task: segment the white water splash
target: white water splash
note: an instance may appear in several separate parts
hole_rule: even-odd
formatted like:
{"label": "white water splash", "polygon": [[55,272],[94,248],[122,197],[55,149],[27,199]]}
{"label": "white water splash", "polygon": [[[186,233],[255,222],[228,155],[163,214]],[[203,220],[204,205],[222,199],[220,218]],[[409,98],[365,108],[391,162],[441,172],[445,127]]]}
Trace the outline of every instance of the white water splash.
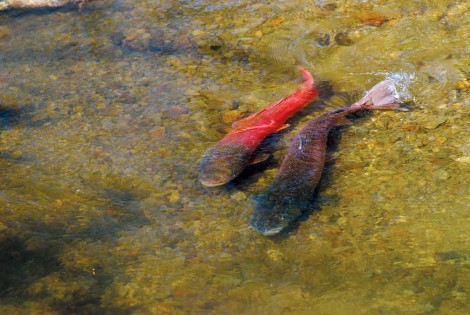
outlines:
{"label": "white water splash", "polygon": [[415,101],[415,99],[412,95],[410,91],[410,86],[415,79],[415,77],[416,77],[414,73],[404,72],[395,72],[388,75],[386,79],[391,79],[395,84],[399,97],[399,101],[401,102],[408,101]]}

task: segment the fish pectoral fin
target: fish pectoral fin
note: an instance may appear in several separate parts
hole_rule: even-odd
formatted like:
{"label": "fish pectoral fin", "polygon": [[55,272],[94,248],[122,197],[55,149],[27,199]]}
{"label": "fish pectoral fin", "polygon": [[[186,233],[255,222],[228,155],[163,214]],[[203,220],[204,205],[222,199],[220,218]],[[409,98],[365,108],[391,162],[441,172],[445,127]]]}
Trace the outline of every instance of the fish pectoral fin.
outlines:
{"label": "fish pectoral fin", "polygon": [[331,162],[335,160],[339,157],[339,153],[335,152],[327,152],[325,157],[325,161],[327,162]]}
{"label": "fish pectoral fin", "polygon": [[279,128],[274,132],[278,132],[290,127],[290,124],[284,124]]}
{"label": "fish pectoral fin", "polygon": [[271,156],[268,154],[258,154],[248,163],[251,165],[260,163],[265,161]]}
{"label": "fish pectoral fin", "polygon": [[245,127],[251,125],[258,119],[263,115],[267,115],[266,113],[269,109],[272,113],[271,116],[285,108],[287,100],[289,99],[289,96],[276,102],[259,111],[254,113],[247,117],[235,122],[232,124],[232,128],[238,128]]}
{"label": "fish pectoral fin", "polygon": [[342,117],[337,121],[337,125],[340,126],[344,126],[342,125],[348,126],[353,124],[353,122],[347,118],[343,116],[344,117]]}

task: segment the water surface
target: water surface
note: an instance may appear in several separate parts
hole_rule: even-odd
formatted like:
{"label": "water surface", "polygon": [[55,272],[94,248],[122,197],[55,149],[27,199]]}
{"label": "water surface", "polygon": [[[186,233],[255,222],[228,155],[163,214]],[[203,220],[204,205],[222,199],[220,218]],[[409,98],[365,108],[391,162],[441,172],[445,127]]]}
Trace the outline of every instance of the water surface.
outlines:
{"label": "water surface", "polygon": [[[311,314],[313,310],[321,314],[470,314],[469,168],[470,154],[468,86],[469,50],[468,1],[223,1],[104,1],[91,2],[80,12],[73,7],[50,11],[0,12],[0,250],[0,314]],[[359,99],[368,88],[388,76],[396,79],[411,112],[374,113],[357,118],[352,126],[332,133],[333,157],[328,164],[313,209],[285,235],[266,239],[247,226],[253,207],[252,196],[267,187],[277,171],[291,138],[307,121],[317,115]],[[292,127],[268,139],[262,149],[274,156],[267,163],[244,173],[240,178],[222,188],[206,189],[197,182],[198,164],[204,152],[228,131],[231,123],[291,93],[301,83],[297,65],[311,70],[322,89],[321,97],[290,120]]]}

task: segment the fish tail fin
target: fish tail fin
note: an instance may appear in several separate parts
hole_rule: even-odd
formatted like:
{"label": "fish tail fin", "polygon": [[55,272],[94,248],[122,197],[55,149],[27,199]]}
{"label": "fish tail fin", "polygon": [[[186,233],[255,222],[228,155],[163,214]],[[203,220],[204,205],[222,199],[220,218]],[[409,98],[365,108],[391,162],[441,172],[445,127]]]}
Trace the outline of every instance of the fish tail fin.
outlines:
{"label": "fish tail fin", "polygon": [[305,81],[302,85],[302,89],[307,90],[313,89],[311,88],[314,87],[315,81],[313,77],[310,72],[302,67],[299,67],[299,71],[300,71]]}
{"label": "fish tail fin", "polygon": [[365,97],[351,106],[352,109],[359,109],[382,110],[390,110],[407,111],[409,110],[400,106],[400,97],[397,91],[393,80],[387,79],[377,84],[370,90],[368,92]]}

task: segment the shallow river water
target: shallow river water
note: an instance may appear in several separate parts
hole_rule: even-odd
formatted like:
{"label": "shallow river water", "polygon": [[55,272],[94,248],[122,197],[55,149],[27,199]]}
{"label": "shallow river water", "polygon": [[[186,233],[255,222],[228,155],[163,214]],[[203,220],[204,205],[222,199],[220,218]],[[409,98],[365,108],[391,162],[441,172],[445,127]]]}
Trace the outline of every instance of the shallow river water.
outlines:
{"label": "shallow river water", "polygon": [[[90,2],[80,11],[73,6],[52,11],[0,11],[0,314],[470,314],[470,151],[468,81],[470,46],[469,1],[430,1],[296,1],[194,1],[106,0]],[[275,237],[265,237],[248,227],[254,195],[267,187],[276,173],[292,137],[309,120],[322,113],[354,102],[376,83],[388,77],[395,78],[410,112],[376,112],[356,117],[352,126],[333,131],[330,148],[331,155],[311,210],[287,232]],[[238,179],[220,188],[203,188],[196,178],[203,153],[229,130],[232,123],[293,92],[301,82],[298,65],[310,69],[320,87],[320,97],[290,120],[291,127],[268,138],[260,149],[272,156],[263,164],[248,169]]]}

